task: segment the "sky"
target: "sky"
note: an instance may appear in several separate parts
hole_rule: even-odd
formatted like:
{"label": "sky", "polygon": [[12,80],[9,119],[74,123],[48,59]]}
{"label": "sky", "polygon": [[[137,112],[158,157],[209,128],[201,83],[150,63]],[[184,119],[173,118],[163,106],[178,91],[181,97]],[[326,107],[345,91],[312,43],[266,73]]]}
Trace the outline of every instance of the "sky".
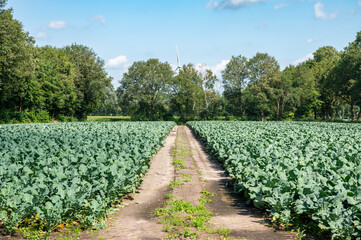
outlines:
{"label": "sky", "polygon": [[86,45],[94,50],[105,62],[105,67],[109,75],[113,77],[113,86],[118,87],[123,74],[134,61],[145,61],[151,58],[157,58],[161,61],[170,63],[174,68],[177,64],[176,46],[178,46],[181,64],[193,63],[199,68],[209,68],[219,76],[231,57],[241,55],[251,59],[257,52],[264,52],[276,58],[282,69],[291,64],[295,65],[312,57],[312,53],[322,46],[332,46],[341,50],[354,40],[357,32],[361,30],[361,0],[194,0],[31,0],[8,0],[8,7],[13,8],[14,17],[23,23],[24,29],[34,37],[38,46],[48,45],[62,47],[74,43]]}

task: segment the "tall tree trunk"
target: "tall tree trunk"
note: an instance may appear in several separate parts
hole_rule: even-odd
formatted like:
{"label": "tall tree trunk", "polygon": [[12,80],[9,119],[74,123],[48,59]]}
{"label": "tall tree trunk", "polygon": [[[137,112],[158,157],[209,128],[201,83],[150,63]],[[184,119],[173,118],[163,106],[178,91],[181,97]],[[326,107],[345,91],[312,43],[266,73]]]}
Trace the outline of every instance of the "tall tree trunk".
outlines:
{"label": "tall tree trunk", "polygon": [[350,104],[351,108],[351,120],[353,123],[355,114],[354,109],[354,104],[352,100]]}
{"label": "tall tree trunk", "polygon": [[331,121],[334,121],[335,116],[334,109],[334,104],[336,100],[335,97],[333,97],[330,105],[331,115]]}
{"label": "tall tree trunk", "polygon": [[326,109],[326,120],[329,121],[330,117],[330,109],[328,106]]}
{"label": "tall tree trunk", "polygon": [[207,93],[204,89],[204,96],[206,108],[208,108],[207,94]]}
{"label": "tall tree trunk", "polygon": [[334,109],[332,105],[331,106],[331,110],[330,108],[331,114],[331,121],[334,121]]}
{"label": "tall tree trunk", "polygon": [[242,100],[242,89],[240,92],[240,105],[241,119],[243,117],[243,113]]}
{"label": "tall tree trunk", "polygon": [[358,122],[359,120],[361,123],[361,105],[359,105],[360,110],[359,108],[358,118]]}
{"label": "tall tree trunk", "polygon": [[207,94],[205,90],[204,89],[204,94],[205,98],[204,96],[205,102],[205,106],[206,116],[206,120],[208,120],[208,107]]}
{"label": "tall tree trunk", "polygon": [[264,112],[262,110],[261,115],[262,122],[264,122]]}
{"label": "tall tree trunk", "polygon": [[277,121],[279,121],[280,106],[280,98],[278,98],[277,101]]}
{"label": "tall tree trunk", "polygon": [[282,117],[284,115],[284,111],[285,101],[285,97],[282,98],[281,111],[280,115],[281,114]]}

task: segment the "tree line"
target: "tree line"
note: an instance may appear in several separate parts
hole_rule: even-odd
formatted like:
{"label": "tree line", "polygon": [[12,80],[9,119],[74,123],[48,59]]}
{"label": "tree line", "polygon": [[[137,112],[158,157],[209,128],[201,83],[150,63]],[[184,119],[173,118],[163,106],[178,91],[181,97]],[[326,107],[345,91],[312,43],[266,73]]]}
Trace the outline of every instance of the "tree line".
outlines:
{"label": "tree line", "polygon": [[[115,92],[108,105],[113,105],[124,114],[128,115],[137,120],[160,120],[171,119],[176,115],[183,121],[195,119],[216,119],[222,116],[229,118],[235,117],[245,120],[324,120],[328,121],[341,120],[361,121],[361,32],[358,32],[355,40],[348,45],[343,51],[338,51],[332,46],[321,47],[313,53],[313,58],[301,63],[296,66],[290,65],[281,71],[279,64],[275,58],[266,53],[258,53],[253,57],[249,59],[241,55],[233,56],[222,73],[222,79],[220,80],[210,70],[200,71],[192,64],[184,65],[177,73],[173,72],[171,66],[156,59],[135,62],[124,75],[120,82],[120,86]],[[223,86],[223,92],[216,91],[215,84],[219,80]],[[105,109],[99,109],[98,113]]]}
{"label": "tree line", "polygon": [[55,119],[62,121],[71,121],[84,119],[101,103],[102,99],[109,99],[108,95],[112,88],[111,82],[112,78],[108,76],[104,68],[104,61],[98,57],[94,51],[86,46],[75,44],[61,48],[57,48],[49,46],[37,47],[34,40],[28,33],[24,31],[21,23],[13,18],[12,9],[5,9],[6,0],[0,0],[0,122],[45,122]]}
{"label": "tree line", "polygon": [[[217,119],[268,120],[344,120],[361,121],[361,32],[357,33],[356,39],[341,51],[329,46],[322,47],[313,53],[313,58],[295,66],[291,65],[281,71],[278,61],[267,53],[258,53],[249,59],[241,55],[233,56],[222,73],[220,80],[211,70],[201,69],[192,64],[184,65],[175,73],[169,63],[154,59],[134,62],[120,80],[120,86],[115,90],[111,83],[112,79],[104,69],[104,61],[91,49],[85,46],[76,44],[59,48],[49,46],[37,47],[33,38],[24,31],[21,23],[13,18],[12,9],[5,9],[6,0],[0,0],[0,122],[45,122],[54,119],[64,121],[85,119],[89,115],[128,115],[134,120],[172,120],[176,117],[183,121],[198,119]],[[222,84],[222,91],[216,88],[217,82]]]}

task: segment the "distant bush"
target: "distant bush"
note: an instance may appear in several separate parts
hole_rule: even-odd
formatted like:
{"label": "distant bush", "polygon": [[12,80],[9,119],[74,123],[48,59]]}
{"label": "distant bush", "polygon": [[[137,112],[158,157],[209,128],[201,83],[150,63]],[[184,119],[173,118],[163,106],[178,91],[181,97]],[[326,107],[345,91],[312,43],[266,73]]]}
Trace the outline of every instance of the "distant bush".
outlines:
{"label": "distant bush", "polygon": [[[43,123],[50,122],[53,120],[50,115],[48,111],[44,110],[29,110],[27,109],[23,111],[10,112],[12,111],[1,111],[0,114],[0,124],[5,124],[24,123]],[[61,122],[77,122],[78,120],[77,118],[61,114],[56,117],[56,121],[57,120]]]}
{"label": "distant bush", "polygon": [[57,120],[61,122],[77,122],[78,120],[76,117],[66,116],[62,114],[60,114],[56,117],[56,121]]}
{"label": "distant bush", "polygon": [[33,110],[27,110],[23,111],[15,111],[17,112],[4,111],[0,112],[0,123],[4,124],[5,123],[32,123],[45,122],[49,122],[51,119],[48,112],[43,110],[39,111]]}

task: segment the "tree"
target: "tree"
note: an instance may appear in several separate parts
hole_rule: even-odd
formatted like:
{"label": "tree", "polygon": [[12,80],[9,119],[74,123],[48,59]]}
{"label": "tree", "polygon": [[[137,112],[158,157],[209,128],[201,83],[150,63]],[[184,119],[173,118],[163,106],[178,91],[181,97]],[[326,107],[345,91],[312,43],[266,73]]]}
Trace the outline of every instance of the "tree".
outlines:
{"label": "tree", "polygon": [[202,86],[204,94],[204,109],[201,111],[200,116],[203,119],[208,119],[213,118],[216,116],[220,106],[220,98],[219,94],[217,94],[214,88],[215,84],[218,80],[217,76],[209,69],[204,65],[200,65],[202,66],[198,67],[198,72],[199,72],[202,79]]}
{"label": "tree", "polygon": [[259,119],[260,116],[263,122],[264,121],[267,114],[271,113],[270,93],[271,89],[266,81],[261,81],[251,85],[244,91],[246,107],[246,111],[247,115],[251,118]]}
{"label": "tree", "polygon": [[76,89],[74,81],[75,73],[74,65],[70,62],[69,57],[64,49],[59,49],[48,46],[38,48],[37,66],[36,75],[37,81],[40,85],[41,93],[38,94],[38,98],[42,98],[36,102],[37,108],[41,109],[45,109],[51,114],[52,118],[60,114],[68,116],[72,116],[75,112],[76,98]]}
{"label": "tree", "polygon": [[35,60],[34,55],[35,51],[33,45],[34,41],[27,33],[23,31],[23,27],[21,23],[13,18],[12,9],[4,9],[6,1],[2,0],[0,3],[0,109],[7,109],[11,111],[21,111],[25,108],[31,106],[33,97],[37,87],[34,81]]}
{"label": "tree", "polygon": [[124,108],[126,108],[128,112],[133,119],[146,120],[160,120],[168,118],[169,112],[168,106],[169,104],[169,95],[171,79],[174,73],[171,67],[168,63],[162,63],[157,59],[150,59],[147,61],[140,61],[133,63],[133,64],[124,75],[120,83],[120,87],[118,88],[118,92],[123,103]]}
{"label": "tree", "polygon": [[0,0],[0,12],[1,14],[3,10],[4,12],[5,5],[6,7],[7,0]]}
{"label": "tree", "polygon": [[184,65],[179,71],[179,74],[173,79],[172,92],[171,103],[172,109],[174,114],[178,115],[182,121],[191,120],[196,118],[204,108],[205,104],[205,98],[203,88],[203,80],[201,75],[195,68],[193,64]]}
{"label": "tree", "polygon": [[120,105],[117,93],[114,88],[113,86],[107,88],[107,95],[106,93],[107,98],[102,100],[100,104],[92,113],[92,115],[99,116],[119,116],[119,114],[122,114],[122,109]]}
{"label": "tree", "polygon": [[334,78],[334,82],[333,86],[338,95],[342,97],[350,106],[351,120],[354,121],[355,117],[355,105],[359,105],[360,109],[358,116],[358,120],[361,121],[361,93],[360,89],[361,83],[361,31],[357,33],[355,41],[351,42],[345,49],[341,54],[341,58],[339,64],[335,67],[333,72]]}
{"label": "tree", "polygon": [[75,68],[75,75],[74,80],[76,96],[77,101],[75,105],[75,113],[78,118],[84,119],[99,105],[102,100],[106,99],[107,92],[107,88],[111,87],[112,78],[107,76],[107,73],[104,68],[104,61],[98,57],[96,53],[91,49],[87,47],[82,45],[73,44],[64,48],[70,59]]}
{"label": "tree", "polygon": [[283,113],[282,104],[287,97],[289,89],[288,90],[289,85],[288,84],[290,83],[283,78],[282,79],[281,74],[279,70],[274,73],[275,75],[269,79],[269,85],[271,89],[270,94],[271,92],[271,99],[276,105],[276,120],[279,121],[280,119],[280,112]]}
{"label": "tree", "polygon": [[314,73],[309,62],[303,62],[295,67],[293,72],[291,94],[292,97],[293,111],[295,113],[295,117],[302,118],[308,118],[306,119],[312,118],[312,113],[314,114],[314,118],[317,119],[317,111],[320,107],[322,103],[319,98],[320,94],[317,88],[317,83],[315,78]]}
{"label": "tree", "polygon": [[249,74],[247,63],[248,65],[248,63],[246,58],[240,55],[236,57],[232,56],[231,60],[229,62],[226,66],[225,70],[222,71],[222,75],[224,88],[225,92],[232,92],[238,95],[239,96],[240,116],[242,117],[243,113],[242,92],[245,88],[247,85],[247,81]]}
{"label": "tree", "polygon": [[324,120],[328,120],[329,118],[334,119],[334,105],[337,100],[336,92],[334,91],[334,87],[332,87],[334,79],[331,73],[333,69],[337,64],[339,60],[339,54],[337,50],[333,47],[329,46],[325,46],[320,48],[313,53],[314,59],[308,61],[314,73],[318,91],[320,95],[319,98],[322,105],[321,105],[323,117]]}
{"label": "tree", "polygon": [[280,68],[278,63],[275,58],[270,56],[266,53],[257,53],[254,57],[250,59],[248,63],[249,69],[250,91],[254,94],[255,98],[252,99],[257,102],[258,109],[260,113],[262,121],[264,122],[265,114],[271,110],[270,102],[276,100],[277,104],[277,118],[279,115],[279,92],[276,93],[274,89],[271,88],[273,84],[276,88],[277,83],[275,82],[279,81],[280,75]]}
{"label": "tree", "polygon": [[[297,101],[294,94],[292,94],[293,92],[293,83],[295,80],[295,76],[296,68],[292,65],[291,65],[287,67],[281,72],[281,85],[282,93],[280,107],[280,117],[282,118],[289,117],[289,113],[290,114],[294,116],[295,109],[294,106],[295,106],[294,102]],[[285,116],[285,112],[287,112],[288,110],[288,112],[287,116]]]}

